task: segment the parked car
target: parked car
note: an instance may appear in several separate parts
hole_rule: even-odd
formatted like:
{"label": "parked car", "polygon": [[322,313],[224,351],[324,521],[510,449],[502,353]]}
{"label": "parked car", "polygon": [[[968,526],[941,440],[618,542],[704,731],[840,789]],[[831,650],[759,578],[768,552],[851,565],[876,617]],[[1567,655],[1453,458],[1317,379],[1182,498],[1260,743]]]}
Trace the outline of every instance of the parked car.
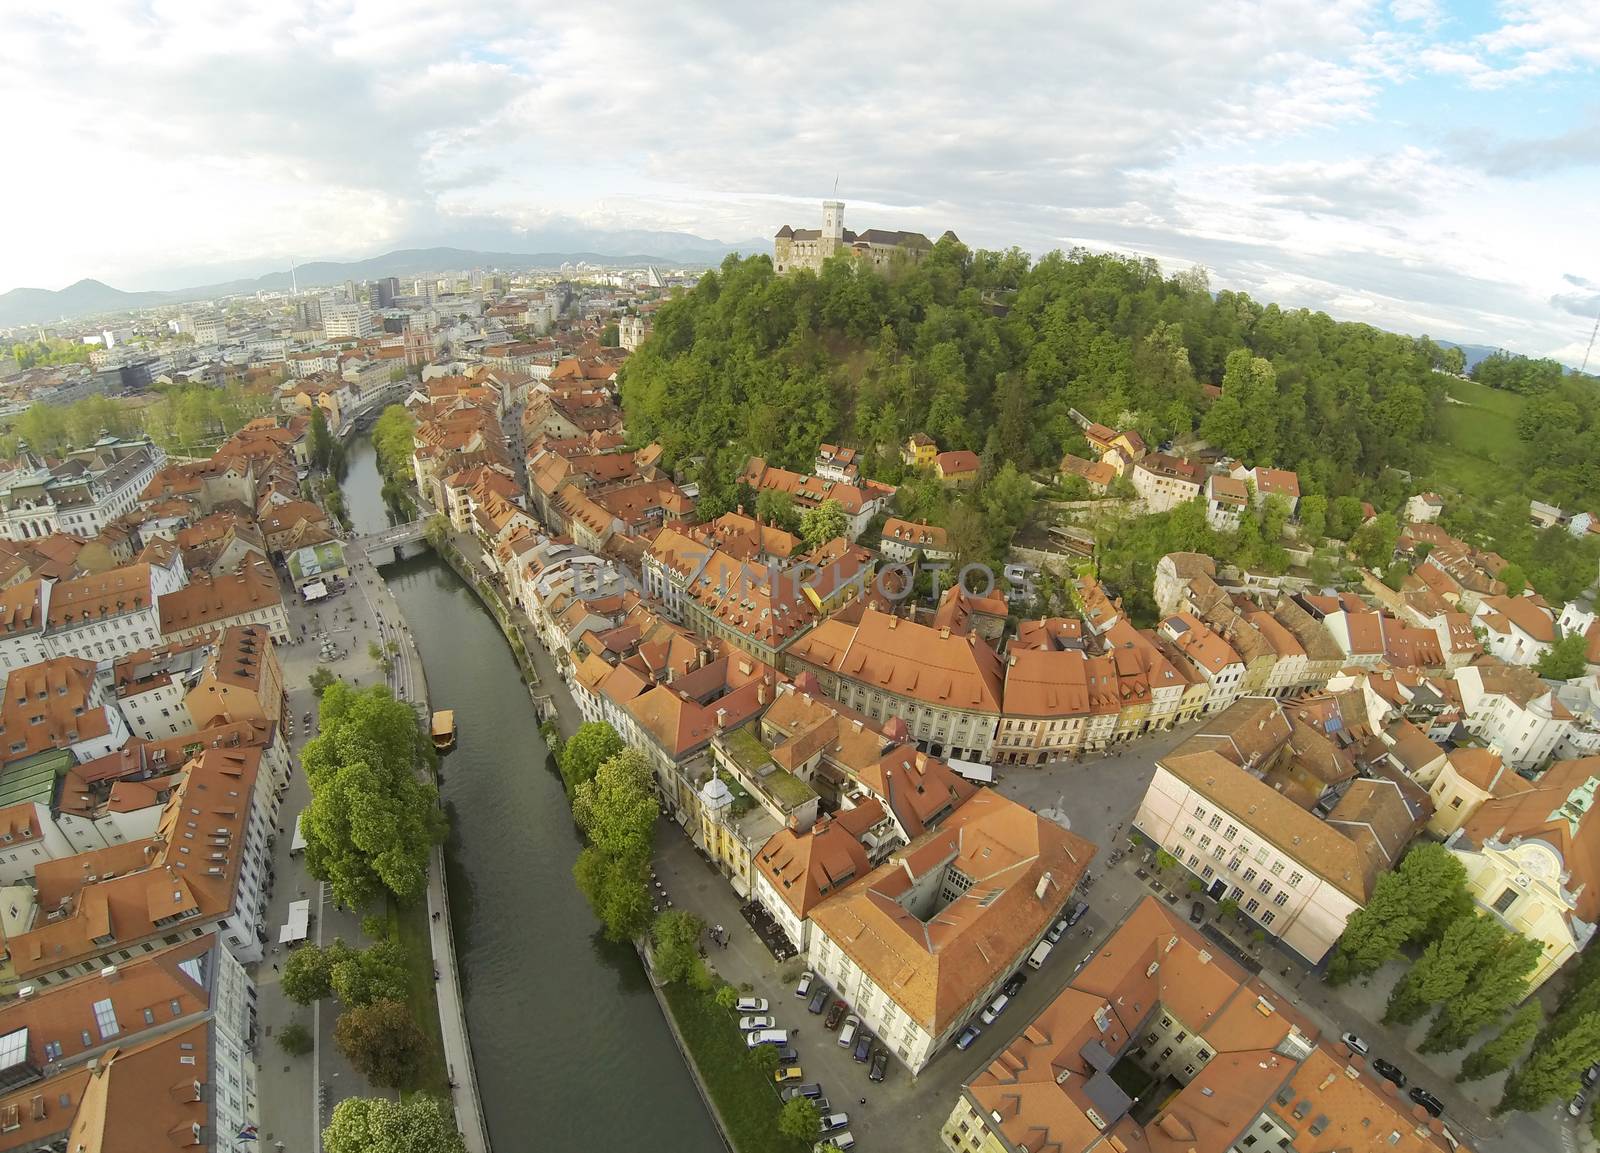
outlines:
{"label": "parked car", "polygon": [[828,1003],[829,992],[825,986],[819,986],[813,993],[808,1003],[808,1010],[813,1014],[821,1014]]}
{"label": "parked car", "polygon": [[1419,1086],[1414,1086],[1409,1090],[1408,1095],[1413,1102],[1420,1105],[1433,1117],[1440,1117],[1444,1111],[1444,1105],[1437,1097],[1427,1090]]}
{"label": "parked car", "polygon": [[843,1000],[835,1000],[830,1008],[823,1024],[827,1030],[831,1031],[837,1028],[843,1019],[848,1007]]}
{"label": "parked car", "polygon": [[1403,1088],[1406,1084],[1406,1076],[1400,1068],[1381,1058],[1373,1058],[1371,1064],[1374,1071],[1397,1086]]}
{"label": "parked car", "polygon": [[800,1080],[803,1076],[802,1066],[794,1065],[785,1065],[776,1069],[773,1074],[773,1082],[782,1083]]}
{"label": "parked car", "polygon": [[822,1096],[822,1089],[819,1083],[812,1082],[790,1087],[783,1090],[781,1095],[785,1101],[798,1097],[806,1097],[814,1100]]}
{"label": "parked car", "polygon": [[1585,1087],[1592,1087],[1600,1077],[1600,1061],[1589,1066],[1582,1075],[1582,1082]]}
{"label": "parked car", "polygon": [[1067,918],[1063,917],[1055,921],[1045,935],[1045,939],[1053,944],[1059,942],[1070,926]]}
{"label": "parked car", "polygon": [[970,1047],[981,1033],[981,1029],[974,1025],[969,1025],[961,1032],[956,1041],[956,1047],[960,1050],[964,1050]]}
{"label": "parked car", "polygon": [[1568,1103],[1567,1110],[1570,1116],[1577,1117],[1582,1115],[1587,1104],[1587,1092],[1581,1089]]}
{"label": "parked car", "polygon": [[756,997],[742,997],[736,1003],[736,1011],[743,1013],[765,1013],[769,1007],[767,999]]}
{"label": "parked car", "polygon": [[1341,1035],[1342,1042],[1354,1053],[1365,1056],[1369,1051],[1369,1046],[1362,1038],[1352,1032],[1346,1032]]}
{"label": "parked car", "polygon": [[821,1131],[825,1133],[843,1129],[848,1125],[848,1114],[843,1112],[826,1114],[820,1118],[819,1126]]}
{"label": "parked car", "polygon": [[1201,901],[1197,900],[1192,902],[1189,918],[1192,924],[1200,925],[1204,917],[1204,906]]}
{"label": "parked car", "polygon": [[1068,928],[1078,923],[1089,911],[1089,906],[1087,901],[1079,900],[1066,919]]}
{"label": "parked car", "polygon": [[804,971],[793,993],[799,997],[805,997],[809,992],[816,975],[811,971]]}
{"label": "parked car", "polygon": [[853,1136],[848,1129],[831,1133],[815,1144],[813,1148],[815,1153],[832,1153],[836,1150],[845,1151],[852,1149],[855,1143]]}
{"label": "parked car", "polygon": [[992,1024],[1004,1010],[1010,1002],[1010,997],[1001,992],[981,1011],[980,1018],[986,1024]]}
{"label": "parked car", "polygon": [[852,1052],[853,1060],[859,1063],[867,1061],[870,1055],[872,1046],[872,1036],[866,1028],[862,1027],[858,1032]]}
{"label": "parked car", "polygon": [[791,1046],[787,1045],[781,1047],[777,1050],[779,1063],[785,1065],[794,1064],[798,1059],[797,1051]]}
{"label": "parked car", "polygon": [[1047,940],[1038,943],[1028,957],[1026,962],[1027,966],[1036,970],[1040,969],[1047,960],[1055,945]]}
{"label": "parked car", "polygon": [[746,1033],[746,1039],[747,1047],[753,1049],[762,1044],[783,1045],[788,1043],[789,1037],[787,1030],[775,1028],[764,1028],[751,1031]]}
{"label": "parked car", "polygon": [[770,1015],[760,1014],[762,1015],[744,1015],[739,1020],[739,1027],[746,1031],[767,1029],[775,1027],[775,1018]]}
{"label": "parked car", "polygon": [[1002,992],[1009,996],[1014,997],[1027,982],[1027,975],[1021,972],[1016,972],[1002,986]]}
{"label": "parked car", "polygon": [[878,1045],[873,1051],[869,1073],[869,1080],[876,1082],[882,1082],[885,1078],[888,1060],[888,1052],[884,1046]]}
{"label": "parked car", "polygon": [[852,1013],[846,1017],[837,1039],[838,1044],[848,1049],[853,1043],[860,1025],[860,1019],[857,1015]]}

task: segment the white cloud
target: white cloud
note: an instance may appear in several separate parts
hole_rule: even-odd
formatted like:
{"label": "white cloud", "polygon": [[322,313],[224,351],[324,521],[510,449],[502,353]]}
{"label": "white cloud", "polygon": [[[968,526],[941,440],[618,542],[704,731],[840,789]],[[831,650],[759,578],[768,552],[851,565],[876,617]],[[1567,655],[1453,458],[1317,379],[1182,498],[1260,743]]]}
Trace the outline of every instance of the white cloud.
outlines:
{"label": "white cloud", "polygon": [[[738,240],[811,219],[837,175],[853,223],[956,231],[971,243],[1042,248],[1077,241],[1210,265],[1240,287],[1400,325],[1425,318],[1439,335],[1501,337],[1483,326],[1514,316],[1515,336],[1550,345],[1566,338],[1548,303],[1561,289],[1535,247],[1506,251],[1504,214],[1538,201],[1526,245],[1549,245],[1569,202],[1560,172],[1520,160],[1528,143],[1475,137],[1479,157],[1436,151],[1455,124],[1429,122],[1427,140],[1396,124],[1384,101],[1415,70],[1479,85],[1567,72],[1592,65],[1583,19],[1534,0],[1508,6],[1499,29],[1473,42],[1434,42],[1443,15],[1430,0],[1294,0],[1178,6],[1155,0],[1062,9],[1032,0],[986,4],[650,5],[612,1],[561,7],[528,0],[305,0],[219,5],[162,0],[88,0],[50,14],[0,10],[0,100],[13,116],[13,156],[38,156],[38,169],[0,184],[0,218],[10,224],[4,280],[55,287],[88,274],[134,288],[174,266],[367,255],[389,246],[577,221],[593,227],[671,229]],[[1578,132],[1537,153],[1586,163],[1586,139]],[[1509,199],[1496,181],[1516,175],[1543,183]]]}

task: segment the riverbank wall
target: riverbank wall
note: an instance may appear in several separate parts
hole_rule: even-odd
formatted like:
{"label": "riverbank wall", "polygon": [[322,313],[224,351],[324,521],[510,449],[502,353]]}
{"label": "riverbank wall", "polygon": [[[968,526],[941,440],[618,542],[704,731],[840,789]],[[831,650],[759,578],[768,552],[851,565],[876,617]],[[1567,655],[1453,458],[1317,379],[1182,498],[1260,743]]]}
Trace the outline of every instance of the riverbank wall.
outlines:
{"label": "riverbank wall", "polygon": [[726,1153],[738,1153],[730,1135],[729,1128],[712,1097],[660,984],[656,978],[650,957],[648,944],[635,943],[652,992],[677,1048],[689,1071],[702,1102],[712,1119]]}
{"label": "riverbank wall", "polygon": [[428,543],[473,592],[497,623],[510,649],[525,683],[539,708],[541,721],[546,720],[541,689],[541,679],[533,663],[512,608],[493,585],[491,578],[468,559],[452,539],[435,540],[430,537]]}

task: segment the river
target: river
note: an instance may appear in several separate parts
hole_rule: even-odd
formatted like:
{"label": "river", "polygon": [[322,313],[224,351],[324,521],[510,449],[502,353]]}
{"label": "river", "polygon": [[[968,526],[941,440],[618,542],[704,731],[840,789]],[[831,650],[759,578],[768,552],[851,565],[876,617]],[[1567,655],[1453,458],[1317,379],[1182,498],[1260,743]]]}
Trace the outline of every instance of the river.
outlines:
{"label": "river", "polygon": [[[455,709],[460,744],[443,762],[443,799],[452,819],[446,859],[453,926],[483,1109],[495,1153],[646,1149],[708,1153],[721,1144],[658,1008],[635,952],[606,942],[570,874],[581,845],[528,696],[498,626],[449,567],[429,553],[383,569],[421,651],[434,706]],[[371,442],[363,437],[351,443],[343,489],[355,533],[376,532],[389,524]]]}

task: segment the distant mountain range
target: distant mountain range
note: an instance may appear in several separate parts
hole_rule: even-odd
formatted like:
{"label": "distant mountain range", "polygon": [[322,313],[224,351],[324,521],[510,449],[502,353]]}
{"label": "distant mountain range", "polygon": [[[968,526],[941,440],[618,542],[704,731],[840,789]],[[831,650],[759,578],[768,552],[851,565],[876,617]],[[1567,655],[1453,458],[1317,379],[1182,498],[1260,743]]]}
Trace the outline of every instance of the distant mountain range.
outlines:
{"label": "distant mountain range", "polygon": [[[401,249],[360,261],[319,261],[296,266],[293,279],[301,290],[358,281],[478,268],[493,268],[511,271],[557,267],[566,262],[624,266],[661,265],[673,267],[716,264],[731,251],[765,251],[770,241],[752,240],[731,244],[678,233],[616,232],[583,236],[602,245],[588,250],[515,252],[443,247]],[[258,276],[167,291],[124,291],[88,278],[60,290],[19,288],[0,294],[0,327],[35,324],[262,291],[289,291],[291,272],[286,268]]]}
{"label": "distant mountain range", "polygon": [[1446,340],[1436,340],[1437,344],[1443,347],[1457,347],[1464,353],[1466,371],[1470,373],[1473,368],[1481,361],[1499,351],[1496,347],[1459,343]]}

